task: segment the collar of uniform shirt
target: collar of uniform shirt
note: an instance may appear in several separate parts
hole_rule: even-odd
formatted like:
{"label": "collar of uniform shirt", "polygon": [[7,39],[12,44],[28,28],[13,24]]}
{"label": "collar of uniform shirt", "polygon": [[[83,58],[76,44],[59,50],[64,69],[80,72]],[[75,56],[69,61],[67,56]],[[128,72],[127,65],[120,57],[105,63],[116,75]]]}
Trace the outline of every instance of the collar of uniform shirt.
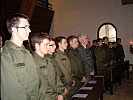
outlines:
{"label": "collar of uniform shirt", "polygon": [[83,45],[81,45],[85,48],[87,48],[87,46]]}

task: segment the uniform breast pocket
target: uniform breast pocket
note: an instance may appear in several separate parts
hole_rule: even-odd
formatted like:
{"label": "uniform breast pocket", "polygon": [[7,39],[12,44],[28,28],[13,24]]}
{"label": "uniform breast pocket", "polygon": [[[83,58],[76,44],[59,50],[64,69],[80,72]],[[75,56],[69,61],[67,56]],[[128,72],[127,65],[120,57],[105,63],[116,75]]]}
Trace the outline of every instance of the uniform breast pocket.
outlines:
{"label": "uniform breast pocket", "polygon": [[26,76],[25,78],[26,72],[26,68],[25,63],[17,63],[14,65],[15,69],[16,75],[18,82],[20,82],[22,85],[25,81]]}
{"label": "uniform breast pocket", "polygon": [[62,65],[66,65],[66,58],[61,58],[60,63],[61,61]]}
{"label": "uniform breast pocket", "polygon": [[41,72],[44,78],[46,78],[48,74],[48,70],[47,70],[46,66],[40,66]]}
{"label": "uniform breast pocket", "polygon": [[67,66],[66,61],[61,61],[61,63],[63,66]]}

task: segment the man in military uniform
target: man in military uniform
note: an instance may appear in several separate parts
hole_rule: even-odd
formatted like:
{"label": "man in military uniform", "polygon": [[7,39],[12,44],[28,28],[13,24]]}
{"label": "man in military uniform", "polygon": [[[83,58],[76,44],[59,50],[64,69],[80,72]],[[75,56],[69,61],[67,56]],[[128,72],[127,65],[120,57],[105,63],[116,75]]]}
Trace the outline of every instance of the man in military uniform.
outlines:
{"label": "man in military uniform", "polygon": [[107,70],[108,60],[106,58],[106,53],[104,47],[103,48],[103,43],[102,39],[98,39],[97,42],[98,42],[98,46],[95,48],[94,53],[96,57],[97,74],[99,75],[103,75],[104,77],[105,88],[107,89],[108,87],[108,85],[111,85],[107,83],[110,82],[110,78],[108,68]]}
{"label": "man in military uniform", "polygon": [[29,51],[25,49],[23,45],[22,45],[24,40],[28,40],[29,33],[31,32],[30,28],[29,27],[28,17],[22,14],[15,14],[9,17],[8,18],[6,22],[7,28],[9,32],[11,35],[11,39],[6,41],[2,51],[1,58],[1,96],[2,100],[38,100],[38,93],[39,79],[36,68],[34,60],[32,56]]}
{"label": "man in military uniform", "polygon": [[51,62],[51,61],[52,60],[47,57],[44,56],[49,53],[48,52],[48,51],[50,40],[49,40],[50,38],[48,34],[41,32],[39,33],[33,33],[30,38],[31,42],[32,45],[35,50],[35,52],[33,54],[34,57],[37,65],[40,70],[41,81],[42,83],[39,93],[40,97],[40,100],[63,100],[63,96],[62,95],[64,91],[64,87],[54,68]]}
{"label": "man in military uniform", "polygon": [[105,52],[105,58],[107,62],[108,60],[108,64],[112,64],[112,60],[113,60],[110,54],[110,50],[108,44],[109,40],[108,37],[103,37],[103,46],[102,47],[104,48]]}
{"label": "man in military uniform", "polygon": [[96,47],[98,44],[97,45],[97,40],[93,40],[93,41],[92,45],[90,49],[93,55],[94,61],[94,67],[95,75],[97,75],[97,71],[96,62],[96,58],[94,54],[94,51]]}
{"label": "man in military uniform", "polygon": [[117,42],[116,40],[117,44],[118,50],[118,62],[120,62],[124,61],[125,56],[123,46],[121,44],[121,38],[117,38]]}
{"label": "man in military uniform", "polygon": [[67,39],[69,46],[67,52],[66,52],[70,62],[72,70],[73,75],[73,79],[74,79],[76,83],[75,82],[74,91],[75,93],[78,92],[79,88],[82,87],[82,86],[86,80],[85,74],[83,70],[84,70],[85,66],[84,67],[84,62],[82,58],[78,49],[77,49],[79,44],[78,39],[76,36],[72,35],[73,36],[69,36]]}
{"label": "man in military uniform", "polygon": [[66,38],[61,36],[60,37],[56,37],[55,40],[55,44],[56,42],[57,49],[54,55],[55,55],[55,59],[57,62],[61,70],[65,76],[66,84],[67,88],[68,86],[69,91],[67,95],[67,99],[70,100],[71,100],[71,98],[73,94],[73,90],[72,89],[75,84],[75,82],[72,78],[72,74],[70,62],[65,52],[66,48],[67,50],[67,44],[68,46]]}
{"label": "man in military uniform", "polygon": [[90,49],[93,54],[94,54],[94,51],[96,47],[98,44],[97,45],[97,40],[93,40],[93,41],[92,45]]}
{"label": "man in military uniform", "polygon": [[[66,95],[68,92],[68,90],[66,86],[67,83],[66,82],[65,77],[58,64],[56,61],[53,53],[55,52],[56,47],[54,39],[51,38],[50,41],[48,50],[48,54],[44,57],[48,57],[50,59],[53,66],[58,77],[56,78],[58,79],[57,82],[58,83],[61,81],[63,85],[64,86],[62,86],[64,90],[63,94],[62,91],[60,91],[62,94],[65,100],[66,100]],[[60,86],[61,88],[61,84],[59,84]]]}

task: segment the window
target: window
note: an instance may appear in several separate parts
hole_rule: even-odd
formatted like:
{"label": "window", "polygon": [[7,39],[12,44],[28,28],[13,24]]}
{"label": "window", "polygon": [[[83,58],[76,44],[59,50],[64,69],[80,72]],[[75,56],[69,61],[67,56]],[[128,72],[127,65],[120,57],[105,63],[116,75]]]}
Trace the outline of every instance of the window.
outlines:
{"label": "window", "polygon": [[98,38],[102,38],[106,36],[107,37],[109,38],[109,42],[116,42],[117,35],[117,31],[116,28],[113,24],[109,23],[105,23],[101,25],[98,30]]}

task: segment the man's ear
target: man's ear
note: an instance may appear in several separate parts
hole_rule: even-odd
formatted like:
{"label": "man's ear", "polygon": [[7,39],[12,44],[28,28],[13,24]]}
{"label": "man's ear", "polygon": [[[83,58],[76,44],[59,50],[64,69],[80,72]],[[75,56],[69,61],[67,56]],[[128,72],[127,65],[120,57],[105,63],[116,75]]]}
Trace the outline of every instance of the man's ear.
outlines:
{"label": "man's ear", "polygon": [[17,28],[13,27],[11,28],[11,32],[17,32]]}
{"label": "man's ear", "polygon": [[59,41],[58,45],[60,46],[61,44]]}
{"label": "man's ear", "polygon": [[72,41],[73,43],[72,39],[69,43],[71,44],[69,45],[72,45]]}
{"label": "man's ear", "polygon": [[38,43],[35,43],[35,49],[38,49],[39,45]]}

